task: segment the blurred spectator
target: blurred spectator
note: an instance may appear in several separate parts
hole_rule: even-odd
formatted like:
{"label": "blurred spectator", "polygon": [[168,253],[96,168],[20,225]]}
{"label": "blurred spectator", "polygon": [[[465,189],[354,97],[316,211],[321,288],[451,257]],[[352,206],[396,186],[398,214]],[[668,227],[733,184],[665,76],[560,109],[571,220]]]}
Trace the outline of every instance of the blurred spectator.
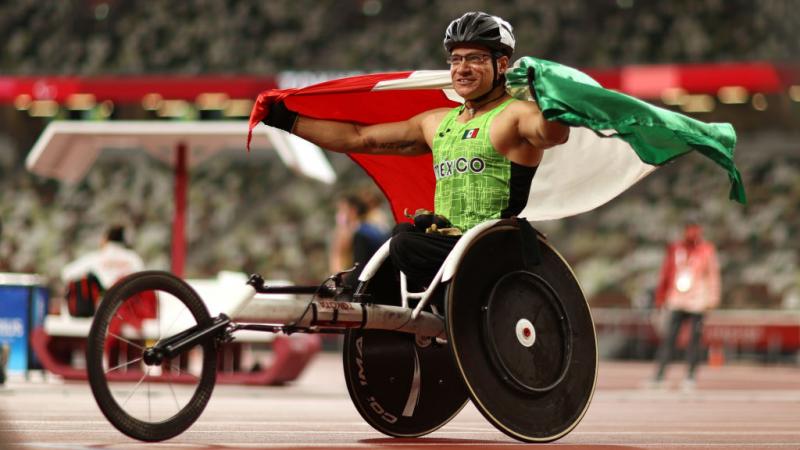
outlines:
{"label": "blurred spectator", "polygon": [[358,277],[367,261],[388,238],[387,233],[366,220],[368,209],[367,204],[357,195],[346,195],[337,203],[336,222],[331,249],[330,264],[330,269],[332,273],[342,272],[357,264],[355,270],[348,275],[345,281],[354,288]]}
{"label": "blurred spectator", "polygon": [[365,214],[365,221],[375,227],[388,236],[393,226],[386,212],[383,208],[383,198],[373,187],[369,186],[361,189],[359,197],[365,205],[367,211]]}
{"label": "blurred spectator", "polygon": [[126,246],[125,235],[125,228],[120,225],[112,225],[107,231],[102,239],[98,250],[87,253],[76,260],[66,265],[62,270],[61,276],[63,281],[68,282],[79,280],[90,275],[94,275],[103,289],[107,289],[120,279],[134,272],[144,269],[144,264],[140,256]]}
{"label": "blurred spectator", "polygon": [[[6,380],[6,368],[8,360],[9,354],[9,345],[5,342],[0,342],[0,385],[4,384]],[[0,242],[2,242],[2,223],[0,220]],[[0,449],[3,445],[2,437],[0,434]]]}
{"label": "blurred spectator", "polygon": [[[76,75],[154,73],[245,73],[262,74],[284,70],[344,70],[428,69],[440,67],[443,53],[432,52],[424,43],[441,39],[440,31],[454,14],[451,3],[420,0],[393,2],[385,0],[334,2],[318,2],[310,0],[274,0],[267,2],[211,2],[196,0],[180,2],[58,1],[19,0],[0,4],[0,67],[6,75],[43,73]],[[534,2],[517,2],[510,0],[471,0],[458,11],[481,10],[515,19],[519,55],[533,55],[583,67],[609,67],[623,64],[765,60],[793,62],[800,51],[797,27],[800,11],[793,0],[752,1],[736,0],[712,0],[653,2],[626,0],[581,1],[577,0],[541,0]],[[586,34],[599,36],[603,39],[583,39]]]}
{"label": "blurred spectator", "polygon": [[657,372],[653,381],[657,386],[663,382],[666,368],[676,348],[677,337],[683,323],[688,322],[690,329],[690,339],[686,351],[688,370],[683,386],[690,389],[694,386],[696,371],[700,356],[704,314],[720,304],[720,274],[715,247],[709,242],[703,239],[701,225],[691,222],[685,226],[683,238],[669,244],[662,267],[658,286],[655,295],[656,306],[665,308],[670,313],[668,325],[659,350]]}

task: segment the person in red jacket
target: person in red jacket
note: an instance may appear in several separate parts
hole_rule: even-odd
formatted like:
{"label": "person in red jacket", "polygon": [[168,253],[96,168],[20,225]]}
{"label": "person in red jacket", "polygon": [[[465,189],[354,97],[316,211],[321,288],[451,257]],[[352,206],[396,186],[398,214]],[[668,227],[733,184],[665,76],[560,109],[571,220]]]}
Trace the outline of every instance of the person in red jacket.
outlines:
{"label": "person in red jacket", "polygon": [[659,283],[655,295],[656,306],[666,308],[670,313],[670,319],[659,349],[657,371],[653,381],[655,385],[661,385],[666,369],[675,350],[678,334],[682,324],[688,321],[690,328],[690,339],[686,351],[688,370],[684,384],[685,388],[693,388],[700,355],[703,324],[705,313],[717,307],[720,302],[720,272],[714,245],[703,238],[703,232],[700,225],[692,222],[685,225],[683,238],[669,244],[661,270]]}

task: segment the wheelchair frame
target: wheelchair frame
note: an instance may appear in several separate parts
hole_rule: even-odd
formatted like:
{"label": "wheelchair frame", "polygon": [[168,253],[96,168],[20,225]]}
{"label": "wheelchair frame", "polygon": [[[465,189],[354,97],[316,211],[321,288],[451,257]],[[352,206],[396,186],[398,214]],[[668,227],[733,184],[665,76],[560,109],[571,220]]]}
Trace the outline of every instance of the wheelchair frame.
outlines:
{"label": "wheelchair frame", "polygon": [[[392,436],[420,436],[439,428],[460,410],[469,395],[484,415],[503,432],[524,442],[544,442],[559,438],[573,428],[585,413],[594,390],[597,356],[594,330],[585,300],[566,262],[551,248],[555,262],[563,266],[561,277],[574,284],[581,302],[584,330],[591,330],[591,350],[584,359],[594,364],[590,379],[583,376],[579,382],[564,381],[570,373],[574,333],[571,327],[570,311],[554,289],[542,277],[523,270],[510,273],[495,284],[486,305],[478,298],[478,307],[468,310],[453,308],[452,299],[448,301],[447,314],[430,304],[434,291],[445,282],[450,288],[465,257],[484,235],[515,229],[502,220],[489,220],[471,229],[458,241],[427,288],[421,292],[409,292],[405,274],[400,274],[400,306],[383,304],[369,292],[368,285],[390,255],[388,240],[365,265],[351,301],[344,301],[342,277],[346,272],[334,275],[318,286],[266,286],[260,276],[252,275],[244,287],[231,295],[231,301],[222,313],[143,349],[142,361],[147,366],[159,366],[200,345],[208,349],[233,341],[238,330],[291,333],[345,333],[351,349],[345,348],[345,369],[348,373],[348,358],[356,358],[358,377],[347,374],[348,388],[359,413],[376,429]],[[483,338],[491,343],[485,365],[494,366],[494,372],[471,375],[467,369],[453,338],[459,331],[445,320],[445,315],[476,314],[480,321],[492,304],[509,304],[504,293],[496,293],[499,283],[509,283],[516,288],[544,298],[536,313],[529,310],[512,310],[512,316],[520,317],[519,322],[503,325],[503,334],[514,328],[510,352],[535,350],[539,333],[533,324],[542,307],[551,311],[557,328],[545,330],[562,337],[542,347],[545,353],[554,350],[561,362],[556,368],[545,368],[547,382],[524,365],[516,368],[505,355],[507,343],[499,347],[495,342],[498,335],[487,318]],[[414,371],[404,411],[412,415],[421,397],[441,395],[424,389],[420,394],[420,380],[430,378],[441,380],[463,377],[446,395],[450,410],[409,431],[387,418],[386,413],[375,419],[371,414],[385,409],[369,394],[366,401],[358,400],[360,386],[372,385],[364,375],[363,339],[381,342],[409,342],[401,336],[412,336],[410,347]],[[215,369],[203,374],[204,393],[167,421],[154,423],[133,419],[113,400],[101,359],[112,312],[104,312],[105,320],[95,319],[90,334],[87,358],[90,385],[100,408],[112,424],[125,434],[144,441],[160,441],[178,435],[192,424],[203,410],[213,387]],[[478,393],[475,384],[495,384],[509,390],[513,404],[518,396],[534,405],[542,402],[557,386],[578,383],[584,393],[578,405],[561,406],[567,417],[562,430],[531,433],[506,425],[508,415],[516,416],[526,411],[497,411],[505,406],[490,405]],[[420,368],[423,352],[439,352],[436,359],[442,360],[441,348],[448,348],[459,370],[455,372],[451,362],[432,363],[433,369]],[[178,297],[196,295],[184,282],[166,273],[151,273],[168,281],[168,292]],[[236,317],[255,299],[259,299],[259,323],[235,322]],[[124,300],[130,293],[136,273],[115,285],[107,295]],[[312,296],[310,300],[270,299],[269,294],[304,294]],[[381,369],[373,369],[369,376],[378,377]],[[104,300],[98,313],[110,307]],[[419,300],[412,310],[410,300]],[[188,308],[187,299],[178,298]]]}

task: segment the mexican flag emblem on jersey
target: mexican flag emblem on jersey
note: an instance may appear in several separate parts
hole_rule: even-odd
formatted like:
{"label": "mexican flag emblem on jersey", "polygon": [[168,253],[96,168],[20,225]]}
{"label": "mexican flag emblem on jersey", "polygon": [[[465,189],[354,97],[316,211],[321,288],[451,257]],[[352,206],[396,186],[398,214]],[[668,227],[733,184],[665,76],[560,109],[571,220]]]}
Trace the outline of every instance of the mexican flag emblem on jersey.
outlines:
{"label": "mexican flag emblem on jersey", "polygon": [[465,139],[475,139],[477,136],[479,131],[479,127],[474,129],[470,129],[465,131],[463,137],[462,135],[462,140]]}

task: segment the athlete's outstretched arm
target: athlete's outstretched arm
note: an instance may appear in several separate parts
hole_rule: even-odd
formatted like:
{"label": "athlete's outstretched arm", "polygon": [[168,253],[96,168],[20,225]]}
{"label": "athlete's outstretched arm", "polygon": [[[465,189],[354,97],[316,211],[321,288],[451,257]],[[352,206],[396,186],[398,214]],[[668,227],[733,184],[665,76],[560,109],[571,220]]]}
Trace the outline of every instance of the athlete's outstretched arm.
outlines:
{"label": "athlete's outstretched arm", "polygon": [[419,155],[430,151],[424,137],[421,123],[426,112],[405,121],[365,126],[351,123],[316,119],[303,116],[298,117],[291,132],[328,150],[345,153],[361,153],[411,155]]}

